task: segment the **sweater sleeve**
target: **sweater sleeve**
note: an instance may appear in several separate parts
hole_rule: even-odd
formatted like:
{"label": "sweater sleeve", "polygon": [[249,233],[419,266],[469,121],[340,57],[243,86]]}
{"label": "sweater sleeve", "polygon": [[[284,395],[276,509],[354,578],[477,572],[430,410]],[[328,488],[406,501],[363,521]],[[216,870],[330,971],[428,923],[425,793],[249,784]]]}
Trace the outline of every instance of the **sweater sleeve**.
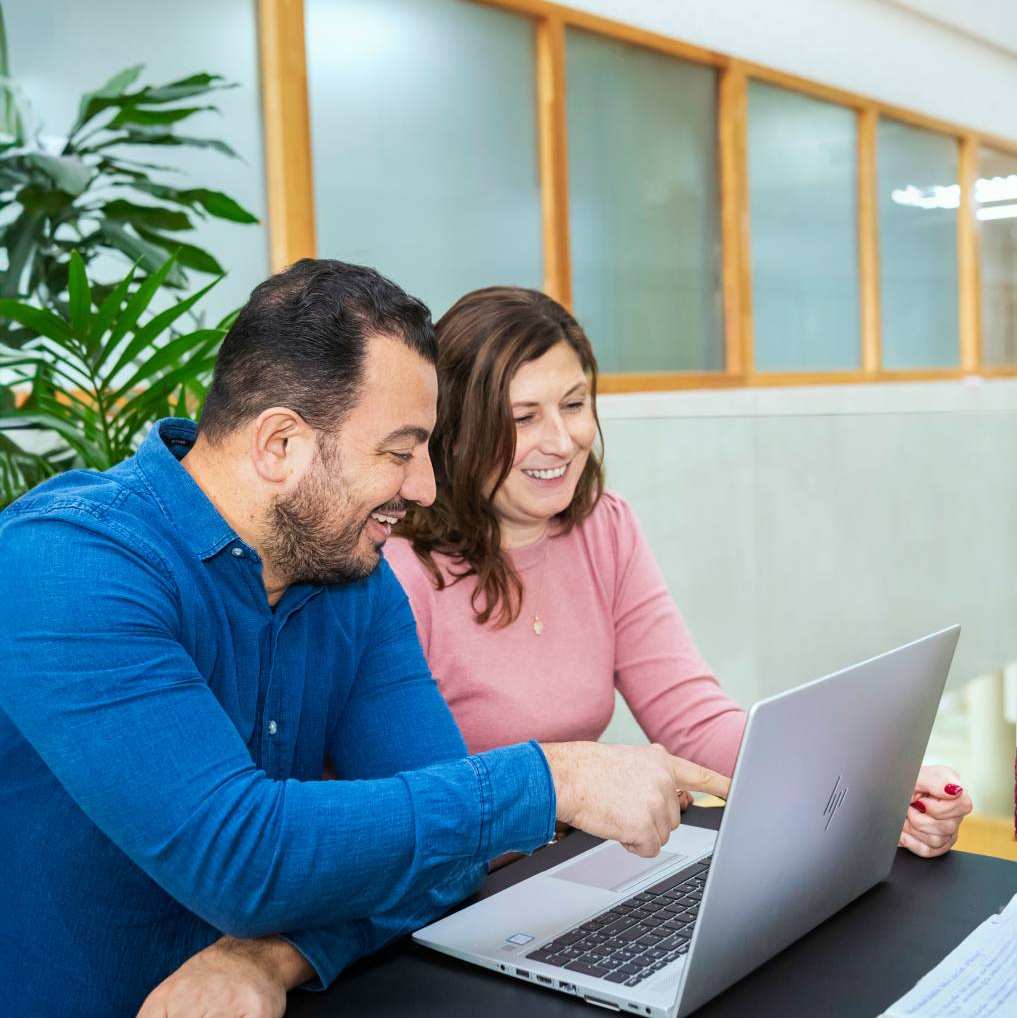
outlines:
{"label": "sweater sleeve", "polygon": [[746,719],[744,711],[724,693],[694,643],[688,629],[668,591],[648,543],[630,506],[616,495],[606,494],[604,510],[608,518],[616,565],[613,599],[615,642],[615,684],[650,740],[662,744],[670,752],[730,776],[733,771]]}

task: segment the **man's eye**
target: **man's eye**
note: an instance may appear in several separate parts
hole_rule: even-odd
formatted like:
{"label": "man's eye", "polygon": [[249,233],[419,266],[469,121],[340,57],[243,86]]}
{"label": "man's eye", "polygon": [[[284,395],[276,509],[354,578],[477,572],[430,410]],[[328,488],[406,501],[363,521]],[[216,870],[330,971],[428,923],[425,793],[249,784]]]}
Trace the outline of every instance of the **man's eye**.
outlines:
{"label": "man's eye", "polygon": [[390,454],[398,461],[402,463],[408,463],[412,458],[412,453],[403,453],[392,451]]}

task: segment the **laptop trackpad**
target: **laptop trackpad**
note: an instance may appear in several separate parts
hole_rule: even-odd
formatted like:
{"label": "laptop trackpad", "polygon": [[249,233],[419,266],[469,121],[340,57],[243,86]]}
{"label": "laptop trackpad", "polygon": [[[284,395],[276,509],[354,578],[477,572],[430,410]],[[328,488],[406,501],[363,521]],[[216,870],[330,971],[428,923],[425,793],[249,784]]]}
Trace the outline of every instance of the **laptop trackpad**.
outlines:
{"label": "laptop trackpad", "polygon": [[636,884],[654,872],[667,869],[688,857],[664,850],[650,860],[629,852],[615,841],[600,850],[584,854],[579,860],[571,865],[555,870],[552,877],[610,891],[623,892],[628,886]]}

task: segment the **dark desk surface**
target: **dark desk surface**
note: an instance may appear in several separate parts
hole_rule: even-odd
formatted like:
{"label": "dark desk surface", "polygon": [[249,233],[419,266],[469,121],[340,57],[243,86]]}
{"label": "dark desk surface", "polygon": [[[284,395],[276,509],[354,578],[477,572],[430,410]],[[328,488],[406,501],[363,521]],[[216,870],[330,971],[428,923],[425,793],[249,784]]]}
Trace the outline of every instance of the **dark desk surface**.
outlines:
{"label": "dark desk surface", "polygon": [[[1017,890],[1017,863],[957,852],[927,862],[900,849],[890,877],[698,1011],[705,1018],[764,1018],[769,1015],[822,1015],[826,1018],[873,1018],[902,995],[983,920],[1002,907]],[[348,970],[325,994],[291,993],[287,1018],[331,1018],[335,1016],[477,1016],[488,1018],[517,1018],[522,1015],[591,1017],[604,1012],[574,998],[491,973],[419,947],[406,938]],[[597,844],[593,838],[577,833],[491,875],[481,894],[488,895]],[[691,808],[684,822],[717,829],[722,810]]]}

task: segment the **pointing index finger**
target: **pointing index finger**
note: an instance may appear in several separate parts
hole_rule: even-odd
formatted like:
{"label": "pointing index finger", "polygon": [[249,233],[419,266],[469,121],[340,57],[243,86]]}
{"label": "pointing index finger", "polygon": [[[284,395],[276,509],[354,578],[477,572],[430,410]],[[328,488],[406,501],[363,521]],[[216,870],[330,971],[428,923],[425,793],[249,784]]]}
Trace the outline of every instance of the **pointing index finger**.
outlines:
{"label": "pointing index finger", "polygon": [[727,777],[691,761],[671,756],[671,766],[674,782],[676,787],[709,793],[723,799],[727,799],[730,787],[730,779]]}

